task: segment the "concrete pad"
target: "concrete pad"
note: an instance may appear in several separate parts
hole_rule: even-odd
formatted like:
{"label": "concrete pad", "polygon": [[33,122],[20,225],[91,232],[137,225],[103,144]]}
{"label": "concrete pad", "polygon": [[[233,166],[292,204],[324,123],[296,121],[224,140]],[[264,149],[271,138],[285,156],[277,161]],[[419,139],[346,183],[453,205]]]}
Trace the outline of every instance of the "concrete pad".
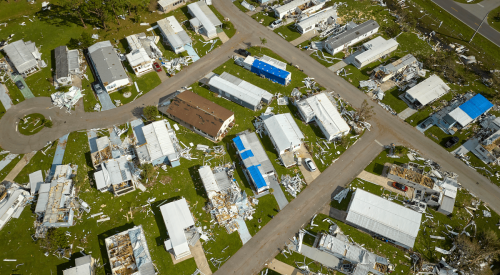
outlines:
{"label": "concrete pad", "polygon": [[100,102],[101,107],[101,111],[104,111],[116,108],[117,107],[113,104],[109,94],[107,92],[103,92],[99,94],[98,93],[98,97]]}
{"label": "concrete pad", "polygon": [[174,255],[169,250],[169,253],[171,257],[173,264],[174,265],[178,263],[182,262],[188,259],[190,259],[194,257],[192,251],[191,252],[192,254],[179,259],[175,259]]}
{"label": "concrete pad", "polygon": [[29,162],[34,155],[35,155],[36,151],[34,151],[29,153],[24,155],[24,156],[9,173],[5,178],[4,180],[13,182],[16,177]]}
{"label": "concrete pad", "polygon": [[392,182],[395,182],[394,181],[388,178],[370,173],[366,171],[362,171],[357,177],[364,180],[369,182],[380,186],[392,192],[396,193],[400,195],[410,197],[408,198],[413,198],[413,192],[414,192],[413,188],[409,187],[408,186],[408,190],[406,193],[400,190],[393,187],[392,186]]}
{"label": "concrete pad", "polygon": [[252,237],[244,220],[240,218],[236,219],[236,221],[238,224],[239,225],[238,232],[239,235],[243,245],[249,241]]}
{"label": "concrete pad", "polygon": [[274,271],[284,275],[303,275],[303,273],[298,269],[294,268],[294,267],[275,259],[273,259],[267,266],[267,268]]}
{"label": "concrete pad", "polygon": [[343,61],[340,61],[335,64],[327,68],[333,72],[336,72],[342,68],[343,68],[348,65],[347,63]]}
{"label": "concrete pad", "polygon": [[400,119],[404,120],[417,112],[417,110],[410,108],[406,108],[406,109],[399,113],[398,116]]}
{"label": "concrete pad", "polygon": [[394,81],[390,80],[387,81],[381,84],[379,88],[384,92],[394,87],[395,85],[396,87],[396,83]]}
{"label": "concrete pad", "polygon": [[0,161],[0,171],[1,171],[13,160],[17,157],[18,157],[18,154],[11,154],[9,153],[6,157],[1,160]]}
{"label": "concrete pad", "polygon": [[163,82],[169,79],[169,78],[165,71],[162,68],[162,71],[158,72],[156,72],[159,77],[161,81],[162,82]]}
{"label": "concrete pad", "polygon": [[79,88],[82,89],[82,82],[81,78],[75,75],[72,75],[72,84],[70,85],[75,86]]}
{"label": "concrete pad", "polygon": [[475,138],[473,138],[466,141],[466,142],[459,147],[450,153],[455,154],[466,154],[470,151],[472,151],[473,152],[479,143],[479,141]]}
{"label": "concrete pad", "polygon": [[315,29],[313,30],[308,32],[302,35],[298,38],[290,42],[292,45],[296,46],[308,40],[309,40],[318,35],[318,33]]}
{"label": "concrete pad", "polygon": [[[303,244],[301,248],[301,250],[300,254],[301,254],[307,257],[324,265],[325,266],[333,268],[338,266],[340,262],[340,260],[336,257],[331,254],[322,251],[316,248],[311,247],[307,245]],[[290,249],[296,252],[296,246],[294,245],[289,245]]]}
{"label": "concrete pad", "polygon": [[12,102],[9,96],[7,91],[8,91],[7,87],[3,84],[0,84],[0,100],[5,109],[6,110],[10,109],[12,105]]}
{"label": "concrete pad", "polygon": [[198,269],[200,270],[202,274],[206,275],[210,275],[213,273],[212,272],[210,268],[205,254],[203,250],[201,242],[198,240],[195,245],[195,246],[190,248],[192,254],[191,254],[194,258]]}
{"label": "concrete pad", "polygon": [[225,42],[229,41],[229,37],[224,33],[226,32],[220,32],[219,34],[218,32],[218,37],[219,37],[222,43],[227,43]]}
{"label": "concrete pad", "polygon": [[62,164],[62,162],[69,135],[68,133],[60,138],[59,139],[50,171],[51,178],[54,174],[57,166]]}
{"label": "concrete pad", "polygon": [[272,179],[270,179],[270,187],[274,190],[273,194],[277,202],[280,209],[281,210],[288,204],[288,200],[287,200],[285,195],[279,184],[276,180]]}
{"label": "concrete pad", "polygon": [[304,177],[305,182],[308,184],[312,183],[321,173],[318,168],[314,171],[309,171],[304,162],[305,158],[309,158],[312,160],[316,167],[318,167],[317,166],[314,160],[309,152],[303,144],[302,144],[299,150],[298,151],[298,156],[302,158],[302,165],[300,166],[299,167]]}

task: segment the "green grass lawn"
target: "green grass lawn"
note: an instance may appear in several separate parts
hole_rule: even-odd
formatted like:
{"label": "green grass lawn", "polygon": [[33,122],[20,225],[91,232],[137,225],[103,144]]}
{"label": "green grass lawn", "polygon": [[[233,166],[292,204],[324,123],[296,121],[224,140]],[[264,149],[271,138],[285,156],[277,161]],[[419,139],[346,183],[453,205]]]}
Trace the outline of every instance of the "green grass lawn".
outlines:
{"label": "green grass lawn", "polygon": [[54,156],[57,147],[58,139],[51,144],[49,149],[43,155],[42,151],[38,151],[32,158],[28,164],[24,167],[14,180],[17,183],[21,184],[25,184],[29,183],[29,174],[41,170],[45,180],[46,176],[47,177],[51,167]]}
{"label": "green grass lawn", "polygon": [[384,97],[381,101],[383,103],[390,106],[396,113],[399,113],[408,108],[408,106],[404,101],[399,98],[399,95],[405,92],[401,92],[397,86],[387,91],[386,90]]}
{"label": "green grass lawn", "polygon": [[411,125],[415,127],[416,126],[427,119],[433,111],[431,107],[429,106],[427,106],[421,109],[417,112],[406,119],[405,121]]}
{"label": "green grass lawn", "polygon": [[[450,152],[454,150],[463,144],[468,139],[474,135],[474,133],[470,128],[466,130],[462,129],[457,132],[453,135],[449,135],[445,133],[440,129],[436,126],[432,126],[432,127],[428,129],[425,133],[425,135],[435,142],[437,143]],[[452,136],[455,136],[460,138],[459,142],[453,146],[449,148],[445,148],[444,146],[446,143]]]}
{"label": "green grass lawn", "polygon": [[[161,81],[158,75],[155,71],[149,72],[145,74],[138,77],[132,71],[131,67],[127,65],[126,67],[132,79],[132,85],[118,91],[111,93],[110,96],[114,104],[116,100],[120,100],[122,104],[126,104],[133,101],[133,100],[142,96],[153,89],[157,86],[161,84]],[[140,96],[133,82],[137,82],[137,85],[142,93]],[[130,92],[131,96],[127,98],[123,97],[126,92]]]}
{"label": "green grass lawn", "polygon": [[6,110],[2,103],[0,101],[0,120],[4,114],[5,114]]}
{"label": "green grass lawn", "polygon": [[[386,163],[388,163],[400,165],[407,163],[410,161],[406,154],[407,150],[404,150],[403,154],[400,155],[400,158],[393,158],[387,157],[387,153],[388,154],[390,149],[385,149],[364,169],[365,171],[378,175],[382,175],[383,170],[385,162]],[[415,162],[423,165],[423,161],[420,161],[416,160],[412,162]]]}
{"label": "green grass lawn", "polygon": [[288,41],[292,41],[300,37],[302,35],[296,30],[295,23],[293,22],[275,29],[274,31],[275,33],[283,35],[285,40]]}
{"label": "green grass lawn", "polygon": [[495,176],[494,175],[498,172],[500,172],[500,167],[491,165],[491,166],[487,165],[481,160],[471,152],[470,151],[467,155],[472,166],[477,167],[481,167],[491,172],[491,174],[487,172],[482,169],[476,169],[476,171],[484,176],[490,180],[490,181],[498,186],[500,186],[500,179],[499,179]]}
{"label": "green grass lawn", "polygon": [[500,31],[500,6],[490,11],[488,15],[487,22],[489,25],[498,31]]}
{"label": "green grass lawn", "polygon": [[[20,155],[19,155],[0,171],[0,179],[3,181],[5,178],[16,165],[23,157],[24,155],[22,154]],[[4,158],[7,156],[5,155],[3,158]]]}
{"label": "green grass lawn", "polygon": [[8,94],[11,99],[12,103],[15,105],[25,100],[25,99],[22,93],[19,89],[14,83],[13,81],[9,79],[8,81],[4,83],[8,90]]}
{"label": "green grass lawn", "polygon": [[45,119],[45,117],[41,114],[37,113],[33,113],[26,116],[20,120],[18,127],[19,132],[24,135],[33,135],[37,133],[43,129],[44,128],[43,123]]}
{"label": "green grass lawn", "polygon": [[[287,253],[286,256],[281,253],[280,253],[274,258],[276,259],[298,269],[298,266],[302,266],[304,262],[305,261],[311,271],[318,273],[319,272],[322,274],[336,274],[331,272],[330,272],[327,267],[324,267],[321,263],[317,262],[298,253],[292,251],[291,255]],[[305,235],[308,236],[310,235]]]}
{"label": "green grass lawn", "polygon": [[270,13],[263,11],[250,16],[254,19],[260,23],[264,26],[268,26],[273,22],[277,20],[278,19],[273,16],[275,15]]}
{"label": "green grass lawn", "polygon": [[[342,60],[336,59],[335,59],[329,62],[319,58],[318,55],[322,58],[324,57],[320,54],[322,53],[316,52],[318,53],[312,53],[310,56],[321,64],[326,67],[329,67]],[[329,54],[326,50],[322,50],[323,55],[327,57],[344,58],[345,56],[346,55],[342,52],[337,53],[334,55]],[[310,45],[310,41],[307,42],[303,42],[307,44],[305,45]]]}
{"label": "green grass lawn", "polygon": [[86,75],[87,75],[89,79],[82,79],[82,86],[83,100],[84,108],[85,112],[94,112],[94,108],[97,103],[99,103],[97,96],[91,86],[91,83],[95,82],[94,81],[94,77],[92,73],[91,72],[90,68],[87,68]]}

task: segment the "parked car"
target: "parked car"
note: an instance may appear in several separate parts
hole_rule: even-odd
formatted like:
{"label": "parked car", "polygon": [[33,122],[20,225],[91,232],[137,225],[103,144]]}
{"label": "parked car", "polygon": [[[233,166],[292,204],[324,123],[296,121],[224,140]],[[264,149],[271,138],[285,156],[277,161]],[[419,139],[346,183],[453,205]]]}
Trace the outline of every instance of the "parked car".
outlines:
{"label": "parked car", "polygon": [[158,72],[161,72],[162,70],[160,65],[156,62],[154,63],[153,64],[154,69]]}
{"label": "parked car", "polygon": [[275,21],[270,24],[270,28],[273,29],[277,28],[283,25],[283,23],[282,19],[279,19]]}
{"label": "parked car", "polygon": [[392,185],[395,188],[405,192],[408,190],[408,187],[402,184],[397,182],[393,182]]}
{"label": "parked car", "polygon": [[94,89],[97,94],[103,93],[104,91],[99,83],[98,83],[94,85]]}
{"label": "parked car", "polygon": [[315,165],[311,159],[310,158],[306,158],[304,161],[308,169],[312,172],[316,170],[317,169]]}
{"label": "parked car", "polygon": [[455,136],[454,136],[449,139],[448,140],[445,144],[445,147],[448,148],[449,148],[455,145],[459,142],[459,138]]}
{"label": "parked car", "polygon": [[16,86],[21,90],[25,88],[24,84],[19,80],[15,82]]}
{"label": "parked car", "polygon": [[238,49],[237,52],[238,54],[243,56],[246,57],[252,55],[246,50],[242,49]]}

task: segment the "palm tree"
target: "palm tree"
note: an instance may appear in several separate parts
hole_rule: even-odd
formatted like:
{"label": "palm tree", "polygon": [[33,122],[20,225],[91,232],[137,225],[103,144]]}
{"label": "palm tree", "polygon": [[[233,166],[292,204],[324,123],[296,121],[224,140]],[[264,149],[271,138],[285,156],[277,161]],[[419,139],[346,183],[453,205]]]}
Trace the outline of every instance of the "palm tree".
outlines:
{"label": "palm tree", "polygon": [[[261,44],[263,45],[267,44],[267,39],[265,38],[260,38]],[[262,47],[261,48],[262,50]]]}

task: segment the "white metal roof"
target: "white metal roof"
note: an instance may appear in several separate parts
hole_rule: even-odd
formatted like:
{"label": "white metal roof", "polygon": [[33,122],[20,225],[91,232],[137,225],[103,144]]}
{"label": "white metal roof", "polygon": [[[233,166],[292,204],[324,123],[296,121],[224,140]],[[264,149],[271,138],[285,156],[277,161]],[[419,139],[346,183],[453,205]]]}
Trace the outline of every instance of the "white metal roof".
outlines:
{"label": "white metal roof", "polygon": [[155,160],[161,157],[176,153],[174,146],[167,129],[165,123],[162,121],[157,121],[142,127],[142,128],[147,144],[147,146],[151,160]]}
{"label": "white metal roof", "polygon": [[270,65],[280,69],[286,71],[286,63],[271,57],[267,56],[268,55],[263,55],[259,60]]}
{"label": "white metal roof", "polygon": [[438,76],[434,74],[422,82],[416,85],[410,89],[405,93],[409,94],[413,98],[419,101],[423,106],[436,99],[439,98],[445,94],[450,90],[450,87],[445,84]]}
{"label": "white metal roof", "polygon": [[284,151],[289,148],[296,145],[300,145],[304,136],[298,127],[290,113],[285,113],[272,116],[264,120],[264,124],[265,124],[270,136],[274,141],[280,152]]}
{"label": "white metal roof", "polygon": [[133,50],[132,52],[126,55],[126,57],[129,63],[132,67],[146,63],[150,63],[153,61],[152,60],[149,56],[144,48],[140,48],[140,49]]}
{"label": "white metal roof", "polygon": [[221,90],[228,94],[245,102],[253,106],[258,106],[261,101],[261,97],[252,93],[251,93],[244,89],[218,76],[213,76],[209,81],[209,85]]}
{"label": "white metal roof", "polygon": [[363,47],[367,50],[360,54],[355,57],[355,59],[362,63],[368,60],[370,60],[391,48],[399,45],[397,41],[396,40],[391,38],[392,39],[385,40],[383,37],[379,36],[363,44]]}
{"label": "white metal roof", "polygon": [[221,190],[219,188],[218,186],[214,175],[210,166],[202,166],[198,171],[200,175],[203,184],[207,193],[210,197],[210,192],[213,191],[217,192]]}
{"label": "white metal roof", "polygon": [[469,123],[473,121],[473,119],[464,111],[460,108],[458,107],[456,108],[448,114],[451,117],[462,126],[468,125]]}
{"label": "white metal roof", "polygon": [[310,2],[310,0],[295,0],[276,8],[275,11],[281,14],[282,13],[286,13],[293,9],[306,3]]}
{"label": "white metal roof", "polygon": [[320,93],[320,94],[313,96],[303,100],[307,104],[297,104],[300,106],[297,108],[303,108],[314,113],[316,122],[322,125],[325,130],[330,137],[333,137],[344,134],[350,130],[349,126],[342,117],[335,106],[325,93]]}
{"label": "white metal roof", "polygon": [[157,23],[161,31],[166,37],[170,44],[175,48],[177,48],[192,43],[191,39],[187,33],[182,27],[174,16],[169,16],[169,17],[159,20]]}
{"label": "white metal roof", "polygon": [[103,168],[103,173],[106,185],[112,184],[113,185],[132,180],[132,175],[130,170],[130,166],[125,156],[121,156],[120,158],[108,160],[108,161],[102,164]]}
{"label": "white metal roof", "polygon": [[171,202],[161,206],[160,209],[170,238],[173,250],[176,255],[182,255],[182,254],[190,251],[186,237],[184,232],[184,228],[185,229],[195,225],[194,221],[186,200],[183,198],[176,201]]}
{"label": "white metal roof", "polygon": [[34,195],[39,191],[40,185],[44,183],[43,175],[41,170],[39,170],[30,174],[29,175],[29,179],[31,190],[31,195]]}
{"label": "white metal roof", "polygon": [[409,247],[412,248],[418,233],[421,221],[422,214],[373,194],[358,188],[355,192],[350,203],[346,219],[346,221],[371,231],[382,236],[384,236]]}
{"label": "white metal roof", "polygon": [[[353,28],[348,29],[344,32],[340,34],[335,36],[330,36],[325,42],[325,46],[327,43],[332,50],[336,49],[341,46],[349,45],[358,38],[367,34],[375,30],[378,30],[379,26],[377,22],[373,20],[369,20]],[[352,21],[347,24],[353,23]]]}
{"label": "white metal roof", "polygon": [[220,78],[227,80],[249,92],[256,95],[262,99],[267,102],[271,101],[274,95],[263,89],[248,82],[234,76],[226,72],[223,72],[220,76]]}
{"label": "white metal roof", "polygon": [[119,58],[111,44],[110,41],[101,41],[103,42],[98,42],[88,48],[89,53],[92,60],[95,65],[98,74],[100,78],[104,85],[108,85],[118,80],[129,79],[123,67]]}
{"label": "white metal roof", "polygon": [[90,263],[85,263],[87,264],[80,265],[64,270],[63,271],[63,275],[92,275],[93,273],[93,268],[92,268]]}
{"label": "white metal roof", "polygon": [[[198,19],[201,24],[206,29],[207,33],[211,33],[216,32],[216,30],[215,26],[221,25],[222,24],[208,7],[203,1],[199,1],[188,5],[188,8],[194,16]],[[202,10],[202,6],[206,6],[207,7],[209,11],[208,11],[204,7]],[[214,19],[213,17],[215,17],[215,21]],[[212,15],[214,16],[209,16]]]}
{"label": "white metal roof", "polygon": [[100,190],[104,188],[109,186],[106,182],[104,175],[104,169],[94,173],[94,178],[96,183],[96,187],[99,191]]}
{"label": "white metal roof", "polygon": [[33,67],[37,66],[36,58],[39,54],[36,48],[30,49],[34,47],[28,47],[29,42],[24,43],[23,39],[16,41],[6,45],[3,49],[17,70],[22,73]]}
{"label": "white metal roof", "polygon": [[314,26],[320,22],[324,21],[330,17],[333,17],[336,21],[337,17],[337,12],[335,8],[334,10],[332,6],[328,8],[324,9],[317,12],[302,20],[297,23],[303,30],[311,26]]}
{"label": "white metal roof", "polygon": [[158,1],[158,4],[162,7],[166,7],[176,2],[178,2],[178,0],[162,0]]}
{"label": "white metal roof", "polygon": [[68,64],[68,68],[70,72],[76,70],[77,70],[80,68],[79,55],[79,51],[77,50],[70,50],[67,52]]}
{"label": "white metal roof", "polygon": [[132,34],[132,35],[126,37],[127,42],[129,46],[132,51],[138,49],[142,48],[143,47],[141,42],[136,34]]}

